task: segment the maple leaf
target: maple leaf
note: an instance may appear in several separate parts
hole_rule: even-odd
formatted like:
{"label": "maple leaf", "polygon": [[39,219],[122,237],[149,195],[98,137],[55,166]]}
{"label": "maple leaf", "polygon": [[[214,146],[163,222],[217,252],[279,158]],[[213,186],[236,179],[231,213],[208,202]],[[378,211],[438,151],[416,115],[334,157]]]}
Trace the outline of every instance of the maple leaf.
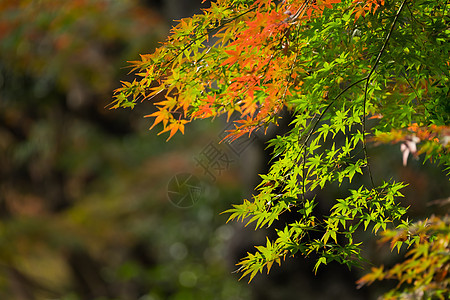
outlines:
{"label": "maple leaf", "polygon": [[144,117],[156,117],[153,124],[152,125],[149,129],[150,130],[155,127],[158,123],[163,122],[163,126],[166,127],[167,124],[170,119],[171,115],[166,109],[160,107],[158,111],[153,113],[149,115],[145,115]]}
{"label": "maple leaf", "polygon": [[180,131],[183,135],[184,133],[185,124],[189,121],[185,120],[175,120],[165,127],[162,131],[158,133],[158,135],[162,134],[162,133],[170,131],[170,132],[169,136],[166,141],[169,141],[177,131]]}

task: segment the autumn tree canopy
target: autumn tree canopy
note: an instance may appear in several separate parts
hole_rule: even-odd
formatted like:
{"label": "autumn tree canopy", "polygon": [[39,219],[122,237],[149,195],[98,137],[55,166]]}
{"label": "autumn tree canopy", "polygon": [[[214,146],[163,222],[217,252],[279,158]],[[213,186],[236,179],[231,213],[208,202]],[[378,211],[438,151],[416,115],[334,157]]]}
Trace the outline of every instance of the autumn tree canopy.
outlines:
{"label": "autumn tree canopy", "polygon": [[[136,78],[115,91],[112,108],[133,107],[141,101],[151,101],[162,96],[165,100],[154,103],[156,111],[146,116],[153,119],[152,127],[162,128],[159,134],[167,132],[169,140],[179,131],[184,134],[186,124],[196,119],[213,118],[222,114],[239,116],[224,143],[258,131],[263,131],[271,124],[277,124],[281,111],[287,110],[292,116],[289,133],[274,138],[267,144],[273,150],[270,171],[262,176],[254,196],[228,210],[230,220],[241,220],[258,228],[269,227],[286,211],[297,212],[297,220],[276,231],[276,239],[270,239],[238,263],[240,272],[251,279],[264,269],[270,270],[274,262],[280,264],[286,256],[315,254],[318,258],[314,271],[321,265],[334,261],[351,266],[361,264],[361,244],[353,235],[358,229],[389,232],[395,248],[407,243],[410,247],[424,247],[438,256],[439,265],[421,284],[427,294],[441,297],[448,286],[449,251],[435,246],[435,241],[449,242],[449,218],[432,220],[439,230],[422,231],[419,239],[414,231],[406,230],[412,226],[406,217],[407,209],[398,203],[404,183],[385,178],[374,178],[371,169],[370,148],[376,142],[401,143],[405,165],[410,157],[424,153],[423,158],[443,165],[447,176],[450,170],[449,135],[450,112],[449,89],[450,68],[449,53],[450,22],[448,1],[368,0],[298,0],[276,1],[218,0],[200,14],[179,21],[164,44],[153,53],[141,55],[141,60],[130,62]],[[336,200],[327,215],[318,215],[315,210],[318,200],[310,193],[331,185],[345,186],[353,181],[355,187],[348,189],[346,198]],[[389,277],[380,268],[377,276],[362,278],[361,284]],[[400,283],[415,283],[400,276]],[[429,259],[416,252],[413,256]]]}

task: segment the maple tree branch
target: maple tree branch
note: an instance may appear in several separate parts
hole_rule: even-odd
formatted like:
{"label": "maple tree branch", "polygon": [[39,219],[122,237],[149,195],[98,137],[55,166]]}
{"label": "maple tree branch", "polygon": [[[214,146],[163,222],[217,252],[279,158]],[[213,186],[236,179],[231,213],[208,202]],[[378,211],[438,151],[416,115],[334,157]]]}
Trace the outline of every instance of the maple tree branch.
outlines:
{"label": "maple tree branch", "polygon": [[397,12],[391,25],[390,29],[380,50],[375,61],[375,62],[366,78],[365,87],[364,87],[363,110],[362,129],[363,139],[362,141],[363,145],[363,149],[366,161],[367,168],[370,180],[373,188],[375,187],[374,181],[369,162],[369,159],[367,151],[367,143],[365,134],[366,132],[366,114],[367,98],[368,86],[370,82],[371,77],[375,70],[388,44],[392,34],[395,26],[402,10],[407,0],[403,0]]}
{"label": "maple tree branch", "polygon": [[407,0],[403,0],[395,16],[390,29],[383,45],[379,52],[374,65],[368,75],[368,78],[369,80],[379,62],[383,53],[385,50],[392,34],[395,26],[402,10]]}
{"label": "maple tree branch", "polygon": [[[306,149],[307,149],[306,145],[313,134],[318,124],[321,120],[325,114],[338,99],[346,92],[351,88],[364,81],[368,78],[364,77],[364,78],[358,80],[354,82],[345,88],[333,99],[331,101],[320,114],[318,118],[315,122],[313,126],[308,133],[305,140],[302,144],[301,149],[299,152],[299,156],[303,150],[303,163],[302,167],[303,179],[302,187],[303,191],[303,198],[305,198],[305,182],[306,178],[305,174],[306,154]],[[296,158],[298,164],[299,162],[297,157],[297,159]],[[299,143],[300,141],[300,135],[299,137]]]}

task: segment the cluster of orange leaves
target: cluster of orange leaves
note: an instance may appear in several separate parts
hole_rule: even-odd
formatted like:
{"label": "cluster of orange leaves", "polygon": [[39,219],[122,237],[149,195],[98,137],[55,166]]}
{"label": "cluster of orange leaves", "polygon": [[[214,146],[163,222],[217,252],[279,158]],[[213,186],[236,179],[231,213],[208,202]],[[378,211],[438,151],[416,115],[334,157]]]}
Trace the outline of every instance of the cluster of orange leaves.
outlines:
{"label": "cluster of orange leaves", "polygon": [[408,127],[408,130],[414,133],[419,139],[424,140],[428,140],[436,142],[439,142],[446,137],[450,136],[450,126],[438,126],[433,124],[429,126],[425,127],[426,126],[420,126],[416,123],[414,123]]}
{"label": "cluster of orange leaves", "polygon": [[413,135],[418,138],[422,141],[429,141],[437,143],[440,143],[445,146],[449,145],[448,140],[450,136],[450,126],[443,125],[439,126],[432,124],[429,126],[419,126],[416,122],[404,129],[393,129],[389,132],[383,132],[377,134],[370,140],[374,142],[389,143],[397,143],[402,142],[408,137]]}
{"label": "cluster of orange leaves", "polygon": [[355,0],[353,2],[356,6],[354,12],[355,16],[355,20],[362,16],[363,17],[368,13],[372,13],[376,11],[379,7],[384,5],[386,1],[382,0],[369,0],[365,1]]}

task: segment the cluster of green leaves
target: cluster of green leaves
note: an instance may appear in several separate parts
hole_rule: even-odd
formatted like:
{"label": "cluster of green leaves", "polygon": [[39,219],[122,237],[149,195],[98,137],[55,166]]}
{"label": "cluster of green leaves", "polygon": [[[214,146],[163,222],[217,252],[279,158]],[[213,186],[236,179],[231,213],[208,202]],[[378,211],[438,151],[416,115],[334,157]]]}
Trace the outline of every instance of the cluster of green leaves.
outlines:
{"label": "cluster of green leaves", "polygon": [[[375,232],[402,218],[406,210],[398,205],[396,201],[404,184],[390,181],[377,184],[371,173],[366,141],[368,130],[365,122],[369,115],[379,118],[373,129],[382,132],[405,128],[416,122],[421,127],[448,125],[449,42],[449,7],[447,1],[375,1],[325,0],[321,1],[297,0],[277,2],[268,0],[246,1],[220,0],[202,14],[180,21],[165,44],[153,53],[131,63],[139,78],[116,89],[114,107],[132,107],[140,100],[151,100],[155,95],[163,94],[167,100],[156,103],[157,111],[148,116],[155,117],[153,127],[162,122],[162,132],[170,132],[169,139],[178,131],[184,132],[184,125],[192,120],[237,112],[242,115],[229,135],[231,140],[277,122],[280,110],[288,108],[293,116],[290,132],[269,141],[273,157],[269,172],[263,176],[254,196],[229,209],[230,220],[236,219],[255,224],[256,228],[269,227],[286,211],[297,212],[299,219],[276,230],[278,237],[274,240],[267,239],[266,245],[259,246],[239,263],[242,273],[251,279],[265,268],[270,269],[274,262],[280,263],[285,256],[300,253],[304,255],[319,254],[315,269],[334,260],[350,266],[360,263],[360,243],[354,240],[354,233],[362,224],[365,230],[371,226]],[[324,216],[315,214],[316,198],[307,197],[311,191],[354,181],[360,182],[361,174],[368,176],[370,184],[349,191],[346,199],[337,199],[329,214]],[[437,143],[442,156],[449,157],[448,145]]]}
{"label": "cluster of green leaves", "polygon": [[385,299],[448,299],[450,284],[450,278],[448,274],[450,267],[450,252],[449,248],[450,234],[450,217],[446,216],[442,218],[432,216],[424,221],[415,222],[411,224],[405,221],[395,229],[387,230],[382,233],[383,237],[380,242],[386,242],[390,241],[392,249],[397,248],[399,252],[402,244],[406,244],[409,250],[406,254],[407,259],[385,270],[384,266],[372,268],[371,272],[362,277],[358,282],[361,285],[370,284],[377,280],[393,279],[398,281],[397,287],[389,292],[385,295]]}
{"label": "cluster of green leaves", "polygon": [[[277,229],[277,238],[272,242],[268,240],[265,247],[259,246],[255,248],[259,251],[254,254],[250,254],[239,263],[243,272],[243,276],[250,274],[250,280],[266,266],[269,272],[273,262],[281,263],[282,258],[300,253],[305,256],[315,253],[320,255],[314,268],[315,273],[321,264],[326,264],[332,261],[336,261],[347,266],[358,265],[362,259],[360,255],[360,243],[355,241],[353,235],[362,224],[365,231],[371,224],[375,234],[381,227],[384,231],[387,225],[400,218],[407,210],[395,203],[395,198],[403,195],[398,190],[405,186],[400,183],[385,183],[376,189],[359,188],[358,190],[350,190],[352,195],[344,199],[337,199],[335,204],[331,209],[330,215],[319,218],[313,214],[313,209],[316,204],[314,200],[306,200],[302,201],[296,198],[282,198],[281,194],[273,199],[263,192],[254,198],[253,202],[245,201],[240,205],[234,205],[233,209],[228,210],[231,214],[230,219],[239,218],[243,220],[247,218],[247,224],[256,221],[256,229],[265,226],[270,226],[275,219],[286,210],[296,207],[302,218],[290,224],[285,225],[284,229]],[[322,237],[314,239],[308,237],[316,232],[323,232]],[[267,198],[266,202],[261,201],[261,197]]]}

